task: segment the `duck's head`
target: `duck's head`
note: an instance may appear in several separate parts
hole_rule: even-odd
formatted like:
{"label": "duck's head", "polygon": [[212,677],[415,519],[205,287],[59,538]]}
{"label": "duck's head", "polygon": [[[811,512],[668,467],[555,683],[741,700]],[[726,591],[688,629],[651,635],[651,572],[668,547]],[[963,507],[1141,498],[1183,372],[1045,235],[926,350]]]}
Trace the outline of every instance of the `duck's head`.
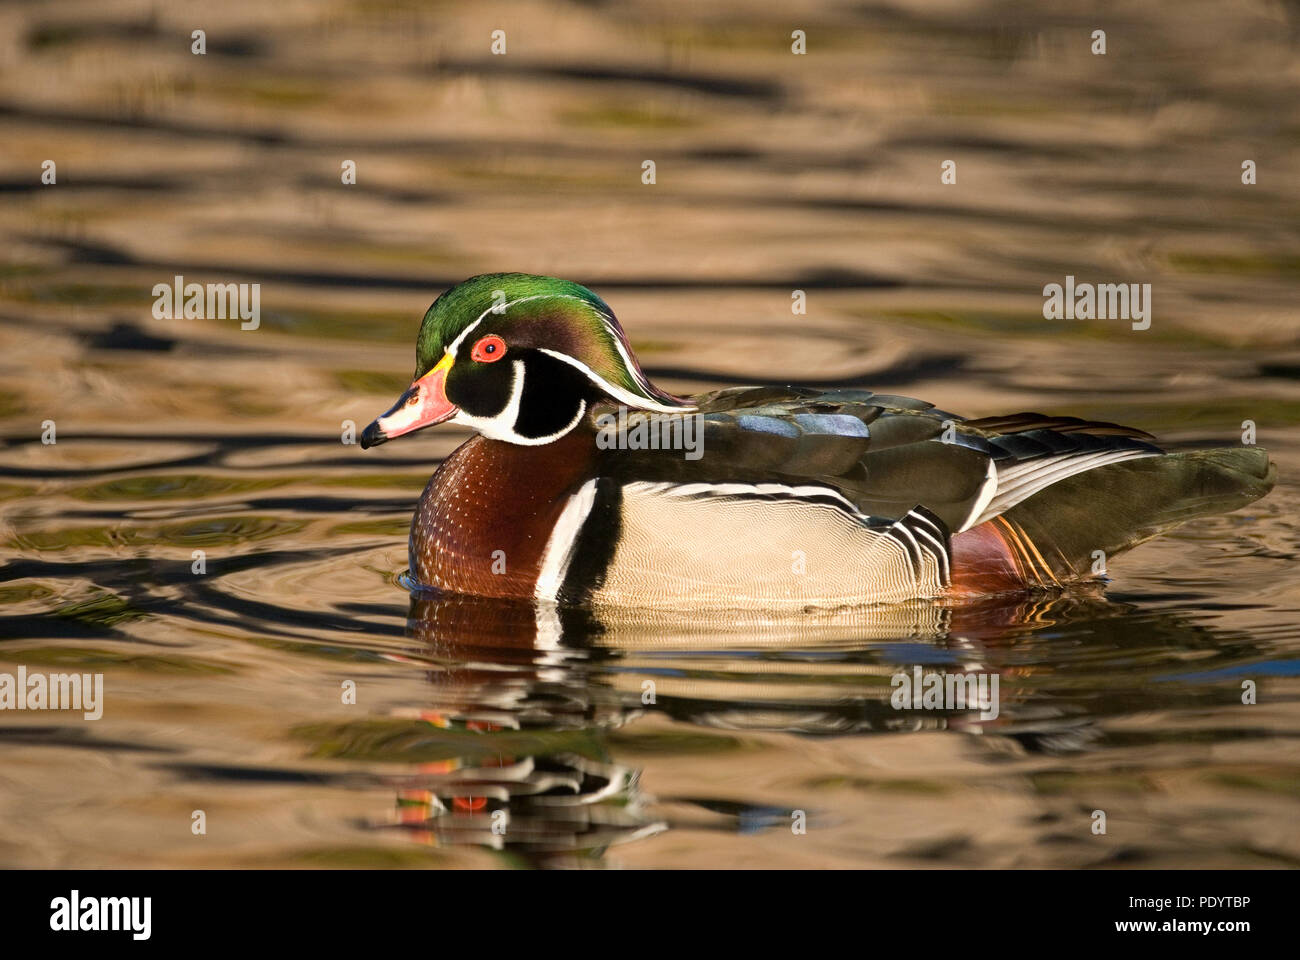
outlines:
{"label": "duck's head", "polygon": [[612,311],[597,295],[579,284],[555,278],[520,274],[489,274],[470,278],[440,295],[425,314],[418,334],[416,374],[410,387],[391,409],[371,423],[361,435],[363,449],[434,424],[448,422],[469,426],[490,438],[525,445],[540,445],[559,439],[583,422],[594,403],[609,402],[637,410],[680,413],[694,408],[653,386],[641,370]]}

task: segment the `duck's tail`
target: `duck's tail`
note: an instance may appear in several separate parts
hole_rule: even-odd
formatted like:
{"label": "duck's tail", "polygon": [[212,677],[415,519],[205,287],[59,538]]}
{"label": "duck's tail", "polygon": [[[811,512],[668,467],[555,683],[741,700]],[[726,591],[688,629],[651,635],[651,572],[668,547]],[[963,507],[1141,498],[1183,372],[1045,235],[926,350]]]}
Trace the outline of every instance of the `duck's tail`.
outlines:
{"label": "duck's tail", "polygon": [[[1108,464],[1062,479],[953,539],[954,567],[969,572],[955,584],[960,591],[1005,589],[1013,582],[1048,585],[1101,574],[1110,558],[1193,518],[1235,511],[1266,495],[1276,483],[1276,467],[1258,446],[1161,454]],[[979,584],[973,579],[978,575],[998,582]]]}

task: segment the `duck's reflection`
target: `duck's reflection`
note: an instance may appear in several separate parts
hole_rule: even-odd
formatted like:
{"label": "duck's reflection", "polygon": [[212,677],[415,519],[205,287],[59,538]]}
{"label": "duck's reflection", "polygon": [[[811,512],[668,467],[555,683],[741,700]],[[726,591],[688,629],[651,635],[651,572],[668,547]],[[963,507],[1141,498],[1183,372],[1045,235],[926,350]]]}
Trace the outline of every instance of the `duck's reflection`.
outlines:
{"label": "duck's reflection", "polygon": [[[536,862],[600,853],[613,844],[659,832],[668,826],[647,814],[636,771],[612,758],[612,730],[653,711],[692,726],[819,736],[899,733],[926,729],[978,734],[977,749],[1067,752],[1096,748],[1101,718],[1162,706],[1162,697],[1182,703],[1198,694],[1181,685],[1156,683],[1196,649],[1200,666],[1240,659],[1250,640],[1214,632],[1176,615],[1146,612],[1094,596],[1058,595],[951,606],[927,604],[807,613],[797,618],[739,614],[669,618],[544,608],[419,593],[413,595],[407,627],[422,656],[431,658],[432,707],[405,719],[423,725],[447,755],[419,766],[398,795],[396,824],[416,839],[435,844],[480,844]],[[992,674],[999,679],[997,709],[899,709],[895,676],[918,669],[927,674]],[[1098,680],[1110,673],[1115,683],[1097,697]],[[1078,678],[1086,676],[1090,697],[1077,696]]]}
{"label": "duck's reflection", "polygon": [[[396,823],[417,841],[434,844],[475,844],[543,860],[557,854],[597,855],[612,844],[659,832],[667,827],[643,817],[638,808],[634,769],[618,764],[589,759],[578,753],[560,752],[551,754],[479,756],[423,765],[418,770],[425,785],[398,792]],[[430,714],[423,719],[446,730],[455,724],[442,715]],[[489,733],[502,729],[494,725],[469,722],[463,728]]]}
{"label": "duck's reflection", "polygon": [[661,832],[667,825],[644,815],[635,769],[611,760],[602,734],[636,714],[609,685],[592,676],[593,653],[584,645],[588,632],[577,619],[566,627],[554,610],[546,617],[528,605],[414,595],[407,625],[421,652],[438,664],[429,674],[435,707],[404,718],[429,726],[431,735],[455,755],[419,765],[397,798],[395,823],[414,840],[435,845],[475,844],[510,853],[530,864],[550,865],[574,857],[598,857],[608,846]]}

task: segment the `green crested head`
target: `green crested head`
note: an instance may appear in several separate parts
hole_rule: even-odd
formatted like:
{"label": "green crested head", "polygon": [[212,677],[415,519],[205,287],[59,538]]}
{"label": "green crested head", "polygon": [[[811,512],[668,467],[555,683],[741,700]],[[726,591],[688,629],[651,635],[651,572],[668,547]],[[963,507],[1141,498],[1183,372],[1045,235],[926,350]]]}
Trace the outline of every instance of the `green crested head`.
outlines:
{"label": "green crested head", "polygon": [[560,438],[579,424],[595,403],[609,402],[640,410],[680,412],[692,407],[653,386],[642,371],[613,312],[596,294],[579,284],[557,278],[514,273],[476,275],[441,294],[427,310],[418,333],[414,383],[395,407],[368,427],[362,439],[363,447],[445,420],[468,425],[493,438],[534,446]]}
{"label": "green crested head", "polygon": [[[612,316],[612,311],[592,292],[579,284],[557,278],[514,273],[476,275],[443,292],[425,312],[418,335],[416,379],[428,372],[467,328],[483,319],[488,310],[498,325],[527,318],[564,318],[579,328],[597,326],[599,316]],[[536,304],[533,310],[522,309],[529,304]]]}

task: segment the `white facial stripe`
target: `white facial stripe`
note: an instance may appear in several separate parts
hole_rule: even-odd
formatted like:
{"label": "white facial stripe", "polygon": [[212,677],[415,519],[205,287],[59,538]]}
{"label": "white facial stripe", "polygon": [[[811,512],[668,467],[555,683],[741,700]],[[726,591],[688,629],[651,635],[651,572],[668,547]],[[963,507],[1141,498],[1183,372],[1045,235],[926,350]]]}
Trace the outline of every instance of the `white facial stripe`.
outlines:
{"label": "white facial stripe", "polygon": [[525,296],[503,304],[490,306],[459,334],[453,342],[445,349],[445,353],[457,356],[459,348],[468,335],[472,331],[490,314],[502,314],[510,308],[518,304],[541,299],[564,298],[581,300],[582,298],[569,294],[551,294],[547,293]]}
{"label": "white facial stripe", "polygon": [[602,320],[626,368],[648,393],[650,389],[650,384],[648,380],[639,370],[636,364],[627,351],[622,340],[618,335],[610,319],[602,314]]}
{"label": "white facial stripe", "polygon": [[512,367],[512,380],[510,397],[503,411],[494,417],[479,417],[468,413],[462,409],[451,419],[451,423],[467,426],[477,430],[485,436],[494,439],[501,439],[516,442],[513,428],[519,412],[523,389],[524,365],[522,361],[514,360]]}
{"label": "white facial stripe", "polygon": [[537,348],[540,352],[571,365],[583,373],[595,384],[611,396],[630,407],[664,413],[676,413],[689,412],[696,409],[693,405],[674,406],[661,403],[633,393],[606,380],[589,367],[570,355],[544,348]]}
{"label": "white facial stripe", "polygon": [[466,426],[479,431],[483,436],[521,445],[538,446],[551,442],[566,434],[580,422],[587,410],[586,401],[580,399],[577,413],[569,423],[555,433],[540,437],[526,437],[516,432],[515,427],[519,415],[524,384],[525,368],[523,360],[514,360],[512,370],[512,382],[510,398],[502,412],[493,417],[478,417],[461,410],[449,421],[454,424]]}
{"label": "white facial stripe", "polygon": [[[613,396],[628,405],[659,412],[680,412],[694,410],[692,406],[671,406],[647,399],[610,383],[584,364],[569,355],[539,347],[540,351],[568,363],[583,372],[586,376]],[[471,324],[467,326],[444,351],[455,358],[465,340],[489,314],[500,314],[518,304],[543,299],[574,299],[590,305],[584,298],[570,294],[535,294],[509,301],[499,307],[493,305],[484,310]],[[626,349],[621,339],[616,333],[608,316],[596,310],[627,370],[648,389],[650,384],[642,377],[637,377],[637,366]]]}
{"label": "white facial stripe", "polygon": [[[520,408],[525,372],[523,362],[515,360],[510,399],[501,413],[494,417],[479,417],[460,410],[448,422],[477,430],[486,437],[524,445],[544,445],[570,432],[588,412],[585,400],[580,400],[577,414],[565,427],[553,434],[539,438],[524,437],[515,430]],[[560,360],[574,367],[613,398],[632,408],[664,413],[681,413],[696,410],[693,405],[669,405],[645,397],[611,383],[571,355],[539,347],[540,352]],[[463,343],[489,315],[503,313],[513,306],[530,301],[546,299],[573,299],[591,305],[585,298],[570,294],[547,294],[530,295],[487,308],[445,348],[445,354],[455,360]],[[650,386],[643,376],[638,376],[637,367],[613,327],[611,318],[597,310],[621,359],[630,373],[648,390]]]}

